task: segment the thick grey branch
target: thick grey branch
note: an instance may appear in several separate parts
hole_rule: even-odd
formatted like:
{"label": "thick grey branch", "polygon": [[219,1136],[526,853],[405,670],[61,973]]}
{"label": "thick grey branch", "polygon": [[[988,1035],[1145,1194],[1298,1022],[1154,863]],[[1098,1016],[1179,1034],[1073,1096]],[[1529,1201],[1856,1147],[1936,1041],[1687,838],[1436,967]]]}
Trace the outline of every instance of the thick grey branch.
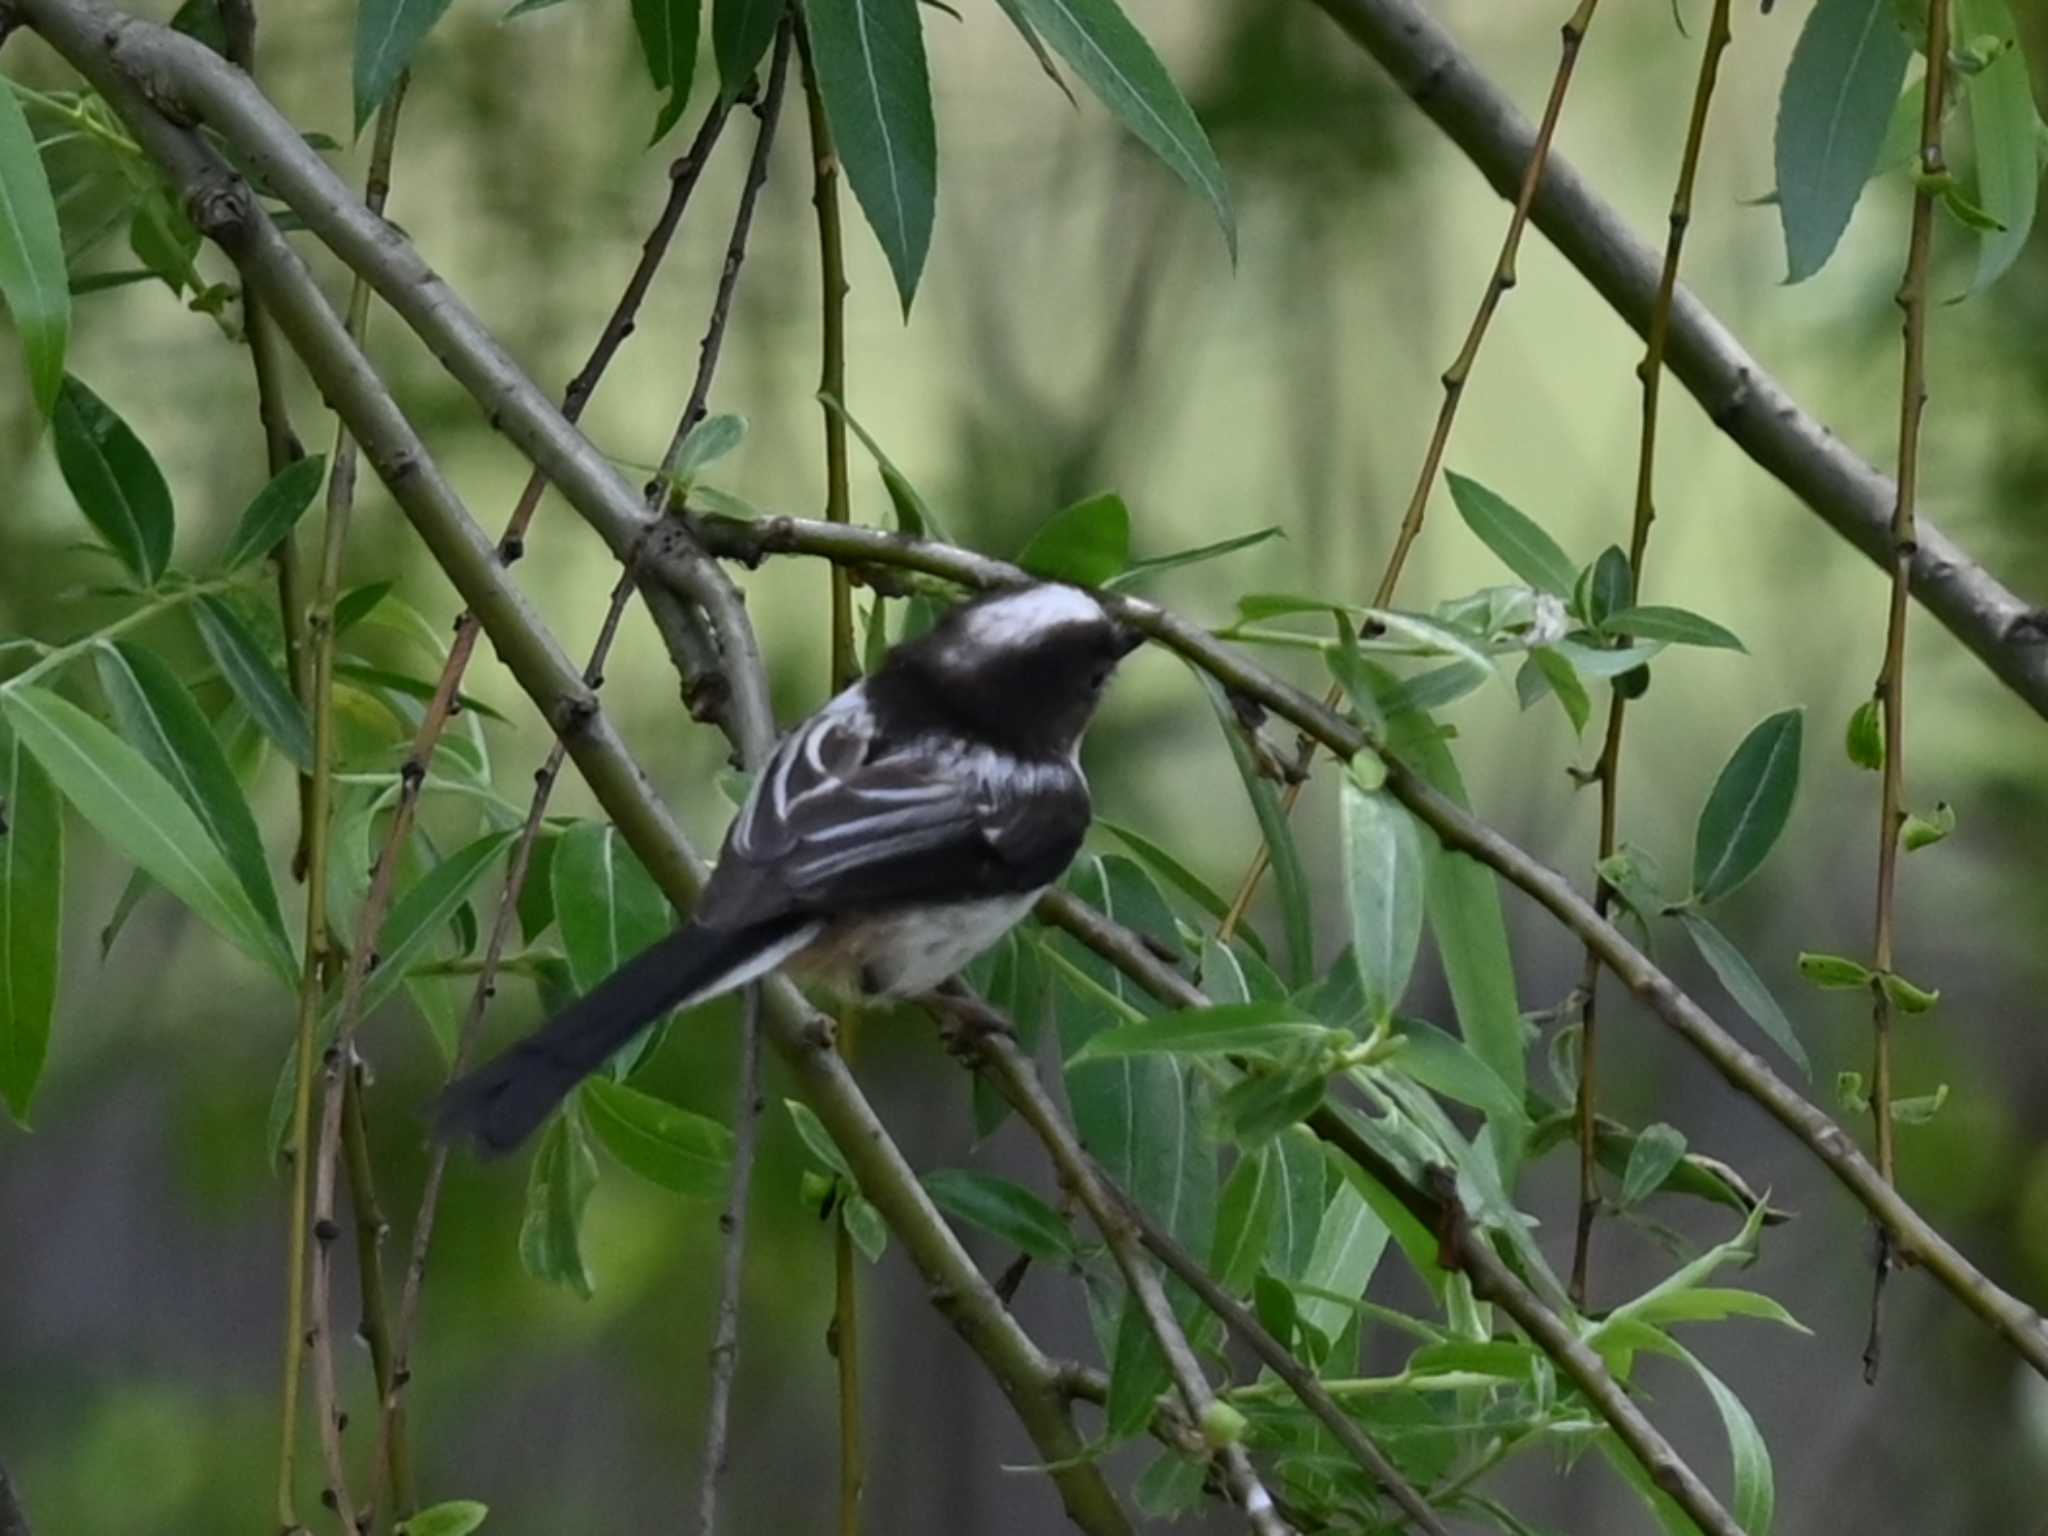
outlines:
{"label": "thick grey branch", "polygon": [[[2034,1309],[1992,1282],[1907,1203],[1862,1154],[1849,1133],[1779,1077],[1761,1057],[1744,1047],[1625,938],[1570,882],[1428,785],[1396,759],[1387,758],[1387,788],[1453,851],[1470,854],[1533,898],[1585,944],[1658,1018],[1695,1048],[1733,1087],[1762,1106],[1821,1160],[1915,1260],[1998,1332],[2043,1376],[2048,1378],[2048,1326]],[[1031,579],[1017,567],[969,551],[871,528],[778,517],[753,522],[706,518],[697,526],[704,545],[714,553],[752,562],[774,553],[804,553],[854,565],[911,569],[978,589],[1018,585]],[[1364,730],[1258,666],[1198,627],[1149,602],[1113,592],[1099,594],[1109,611],[1201,668],[1234,692],[1284,718],[1342,758],[1380,747]]]}
{"label": "thick grey branch", "polygon": [[[1750,457],[1874,563],[1891,568],[1890,520],[1897,487],[1804,410],[1699,300],[1681,287],[1672,310],[1666,364],[1712,419]],[[1536,140],[1533,127],[1463,51],[1421,0],[1313,0],[1368,52],[1505,197],[1513,197]],[[1911,573],[1912,595],[2038,714],[2048,717],[2048,609],[2024,601],[1922,518]],[[1562,157],[1552,152],[1534,207],[1536,226],[1634,330],[1647,335],[1662,260]]]}

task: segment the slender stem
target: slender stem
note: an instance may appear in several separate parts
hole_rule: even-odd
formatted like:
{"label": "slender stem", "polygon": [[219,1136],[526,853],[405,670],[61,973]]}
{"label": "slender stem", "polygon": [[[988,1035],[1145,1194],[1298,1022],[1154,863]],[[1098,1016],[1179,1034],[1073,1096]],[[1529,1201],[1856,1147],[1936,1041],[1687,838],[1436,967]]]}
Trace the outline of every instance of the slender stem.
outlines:
{"label": "slender stem", "polygon": [[710,1358],[712,1380],[699,1481],[697,1536],[714,1536],[718,1487],[727,1467],[730,1400],[738,1359],[739,1300],[742,1288],[749,1193],[763,1105],[760,1090],[760,988],[751,986],[744,992],[740,1084],[735,1109],[733,1167],[726,1204],[719,1218],[722,1246],[719,1303]]}
{"label": "slender stem", "polygon": [[[845,298],[850,289],[845,270],[839,196],[840,165],[805,31],[799,26],[798,35],[811,137],[814,175],[813,199],[819,234],[822,332],[820,390],[827,477],[826,520],[846,524],[851,518],[847,433],[843,411],[846,399]],[[831,611],[831,679],[835,691],[850,684],[860,673],[854,636],[850,578],[845,568],[835,566],[830,573]]]}
{"label": "slender stem", "polygon": [[864,1482],[860,1398],[858,1297],[855,1248],[847,1224],[841,1219],[834,1224],[834,1310],[829,1329],[829,1349],[835,1363],[839,1456],[837,1536],[860,1536],[860,1511]]}
{"label": "slender stem", "polygon": [[[1893,1007],[1882,979],[1895,967],[1896,898],[1900,834],[1904,821],[1904,681],[1911,572],[1918,545],[1917,507],[1921,426],[1928,395],[1925,363],[1935,179],[1946,175],[1941,129],[1948,68],[1949,0],[1928,0],[1925,89],[1920,144],[1921,179],[1914,197],[1906,269],[1896,299],[1903,313],[1903,348],[1899,422],[1897,492],[1891,524],[1892,576],[1882,663],[1875,690],[1881,704],[1884,740],[1873,946],[1873,1072],[1870,1098],[1877,1169],[1887,1184],[1895,1183]],[[1865,1380],[1874,1383],[1879,1369],[1882,1340],[1882,1302],[1887,1274],[1895,1259],[1890,1233],[1880,1226],[1864,1365]]]}
{"label": "slender stem", "polygon": [[[356,1536],[356,1516],[341,1439],[345,1419],[334,1352],[333,1246],[340,1233],[333,1216],[346,1084],[354,1073],[353,1036],[362,980],[373,956],[378,928],[395,880],[397,857],[388,847],[372,878],[354,945],[343,968],[340,1014],[334,1039],[325,1052],[320,1131],[312,1165],[312,1255],[307,1327],[313,1352],[317,1424],[329,1483],[323,1499],[334,1512],[345,1536]],[[357,454],[346,424],[339,426],[328,480],[322,562],[308,630],[314,650],[312,676],[315,717],[315,791],[311,799],[318,821],[310,833],[308,968],[311,977],[317,942],[324,972],[328,960],[324,902],[319,906],[323,930],[317,941],[311,931],[312,889],[325,884],[326,822],[330,807],[333,750],[334,617],[352,517]],[[378,112],[366,185],[368,205],[380,215],[387,196],[398,122],[408,81],[402,74]],[[294,1158],[303,1197],[310,1118],[312,1036],[318,999],[302,987],[298,1093],[294,1121]],[[370,286],[359,278],[352,287],[344,331],[359,345],[367,327]],[[365,1198],[367,1190],[351,1184],[352,1199]]]}
{"label": "slender stem", "polygon": [[[1519,248],[1547,165],[1555,132],[1583,42],[1599,0],[1579,0],[1562,28],[1560,57],[1534,144],[1527,158],[1502,246],[1458,353],[1441,376],[1443,399],[1391,550],[1376,587],[1372,607],[1386,607],[1392,602],[1410,551],[1418,538],[1463,395],[1492,319],[1504,295],[1516,285]],[[1269,864],[1271,855],[1263,841],[1254,853],[1219,926],[1218,941],[1227,944],[1245,918]],[[1280,800],[1281,816],[1291,816],[1305,788],[1315,743],[1304,737]],[[1342,702],[1342,689],[1334,686],[1325,695],[1325,708],[1334,709]]]}
{"label": "slender stem", "polygon": [[[1722,56],[1732,40],[1731,0],[1715,0],[1705,38],[1684,149],[1668,220],[1668,235],[1643,358],[1637,369],[1642,391],[1641,423],[1629,555],[1632,600],[1640,600],[1648,541],[1654,516],[1655,461],[1661,387],[1683,243],[1691,221],[1694,187]],[[1582,995],[1580,1070],[1575,1109],[1579,1165],[1579,1198],[1570,1285],[1573,1306],[1585,1310],[1591,1235],[1600,1202],[1597,1155],[1598,957],[1588,948],[1580,989]],[[1604,861],[1617,850],[1622,738],[1627,699],[1619,687],[1611,688],[1603,746],[1592,775],[1600,786],[1598,859]],[[1604,917],[1615,893],[1595,874],[1595,910]]]}
{"label": "slender stem", "polygon": [[[1369,748],[1387,760],[1387,789],[1451,850],[1469,854],[1540,904],[1572,935],[1596,948],[1604,965],[1665,1024],[1697,1050],[1730,1085],[1778,1119],[1891,1233],[1901,1248],[1998,1332],[2035,1369],[2048,1378],[2048,1327],[2034,1309],[1993,1283],[1882,1179],[1839,1124],[1781,1079],[1767,1062],[1735,1040],[1566,880],[1426,783],[1359,723],[1334,713],[1185,620],[1151,602],[1119,592],[1102,592],[1097,598],[1112,615],[1177,653],[1226,687],[1299,728],[1340,758]],[[1016,566],[956,547],[875,529],[776,516],[752,521],[718,518],[696,520],[698,539],[714,554],[751,563],[775,554],[805,554],[883,570],[911,569],[981,591],[1022,585],[1032,579]]]}
{"label": "slender stem", "polygon": [[154,593],[147,601],[106,625],[75,640],[43,650],[34,664],[0,683],[0,694],[36,683],[53,672],[174,609],[206,596],[246,585],[250,578],[245,572],[185,585],[174,591]]}
{"label": "slender stem", "polygon": [[[387,1297],[383,1244],[389,1230],[376,1190],[364,1105],[365,1074],[359,1065],[346,1078],[342,1138],[355,1221],[362,1313],[361,1335],[369,1350],[380,1403],[391,1393],[394,1364],[394,1331]],[[400,1507],[410,1509],[416,1498],[409,1443],[403,1438],[380,1442],[374,1477],[387,1477]]]}

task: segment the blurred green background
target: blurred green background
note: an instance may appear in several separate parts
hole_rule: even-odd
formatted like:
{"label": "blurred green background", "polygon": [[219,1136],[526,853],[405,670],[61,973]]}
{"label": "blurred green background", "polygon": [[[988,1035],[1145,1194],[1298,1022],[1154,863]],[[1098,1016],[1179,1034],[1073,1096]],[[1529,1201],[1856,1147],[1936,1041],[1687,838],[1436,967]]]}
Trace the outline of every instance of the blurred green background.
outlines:
{"label": "blurred green background", "polygon": [[[1170,600],[1219,623],[1243,589],[1369,595],[1507,208],[1320,13],[1296,0],[1130,1],[1214,137],[1241,214],[1235,271],[1207,213],[1090,102],[1071,110],[990,5],[928,21],[942,145],[940,217],[924,286],[906,326],[872,237],[852,228],[849,404],[960,536],[1008,554],[1052,508],[1104,487],[1126,496],[1142,555],[1276,524],[1287,538],[1171,579]],[[161,896],[148,901],[104,961],[96,938],[126,875],[78,831],[59,1022],[34,1134],[0,1124],[0,1449],[41,1535],[264,1529],[270,1520],[286,1205],[261,1130],[290,1025],[289,1001]],[[1699,1332],[1696,1349],[1751,1405],[1778,1458],[1779,1529],[2037,1533],[2048,1479],[2048,1391],[1932,1286],[1908,1272],[1893,1283],[1883,1379],[1859,1381],[1872,1243],[1856,1207],[1777,1130],[1641,1014],[1609,1002],[1606,1079],[1617,1115],[1669,1121],[1796,1212],[1746,1281],[1786,1301],[1812,1337],[1735,1324]],[[1663,663],[1629,730],[1625,835],[1676,863],[1715,768],[1755,718],[1792,702],[1809,708],[1808,761],[1792,834],[1727,917],[1807,1039],[1819,1098],[1868,1054],[1861,1002],[1800,989],[1795,953],[1868,947],[1877,787],[1836,745],[1877,668],[1884,580],[1729,445],[1675,387],[1668,392],[1647,596],[1700,609],[1737,630],[1752,654],[1686,653]],[[518,1268],[519,1172],[455,1162],[427,1293],[413,1409],[427,1496],[483,1499],[500,1533],[665,1529],[693,1487],[716,1257],[715,1214],[608,1172],[588,1224],[595,1300],[547,1289]],[[1909,1194],[2003,1284],[2048,1302],[2048,895],[2048,728],[1918,613],[1908,694],[1909,795],[1957,805],[1960,834],[1904,868],[1901,969],[1944,993],[1940,1013],[1903,1034],[1904,1092],[1952,1091],[1945,1113],[1900,1142]],[[618,0],[580,0],[501,26],[497,0],[460,0],[425,49],[405,115],[391,213],[545,388],[559,390],[592,340],[666,191],[670,146],[643,147],[655,107]],[[1874,462],[1892,458],[1904,190],[1876,186],[1825,274],[1787,288],[1769,191],[1775,94],[1804,7],[1737,16],[1687,249],[1686,280],[1798,396]],[[1639,343],[1533,232],[1465,402],[1448,461],[1536,514],[1579,560],[1624,537],[1634,471]],[[1001,1400],[894,1250],[864,1276],[871,1531],[1025,1533],[1059,1528],[1058,1506]],[[1935,318],[1923,510],[2024,594],[2048,595],[2048,248],[2040,239],[2000,286]],[[823,1529],[833,1488],[830,1233],[797,1206],[801,1150],[772,1109],[757,1189],[727,1530]],[[178,496],[181,556],[212,548],[265,475],[246,356],[155,286],[81,300],[71,366],[152,445]],[[751,434],[713,479],[763,507],[812,514],[822,505],[814,233],[799,111],[777,146],[712,408],[747,415]],[[1143,653],[1126,669],[1087,751],[1099,802],[1228,888],[1257,839],[1211,719],[1181,666]],[[1662,3],[1603,9],[1588,40],[1558,142],[1643,232],[1661,232],[1706,10],[1688,0],[1686,38]],[[746,118],[717,155],[639,324],[583,422],[603,450],[636,466],[657,460],[689,382],[752,126]],[[71,592],[97,573],[13,363],[0,372],[0,632],[66,636],[91,621]],[[1558,713],[1493,688],[1453,706],[1464,769],[1482,811],[1549,861],[1584,870],[1597,809],[1563,771],[1588,757]],[[919,1025],[865,1031],[858,1070],[918,1167],[977,1165],[1048,1184],[1014,1131],[974,1147],[966,1082]],[[609,671],[606,699],[662,792],[708,845],[725,821],[719,743],[681,713],[659,644],[636,611]],[[526,469],[419,345],[377,315],[372,351],[480,521],[500,525]],[[380,1166],[401,1252],[425,1160],[416,1115],[439,1070],[416,1016],[394,1007],[366,1031]],[[348,3],[263,6],[262,78],[300,126],[348,138]],[[744,578],[786,719],[821,697],[825,572],[789,561]],[[589,646],[613,571],[600,542],[550,498],[516,574],[575,654]],[[1445,0],[1435,9],[1526,111],[1547,91],[1564,6]],[[1578,1533],[1645,1530],[1648,1518],[1596,1459],[1570,1470],[1536,1457],[1500,1484],[1539,1526]],[[458,605],[374,483],[363,492],[349,579],[387,578],[439,625]],[[1506,578],[1438,496],[1402,595],[1417,607]],[[684,1104],[726,1115],[734,1053],[729,1019],[664,1044],[656,1081]],[[545,733],[486,649],[469,684],[514,720],[489,732],[500,785],[520,799]],[[1554,1004],[1577,979],[1579,951],[1510,897],[1524,1008]],[[1596,1301],[1631,1295],[1669,1264],[1654,1243],[1610,1223],[1596,1248]],[[1672,1375],[1653,1408],[1713,1481],[1726,1454],[1706,1398]],[[1019,1306],[1054,1350],[1088,1349],[1066,1285],[1034,1273]],[[1571,1171],[1553,1156],[1523,1190],[1560,1260],[1568,1240]],[[1300,831],[1320,882],[1333,878],[1327,784],[1305,800]],[[281,849],[293,814],[289,775],[273,762],[258,803]],[[1689,954],[1665,956],[1738,1033],[1748,1028]],[[502,1039],[533,1022],[531,996],[508,986],[490,1028]],[[62,69],[21,38],[8,72],[61,84]],[[881,484],[856,456],[856,515],[887,518]],[[303,387],[296,417],[314,447],[332,427]],[[1426,972],[1411,1002],[1447,1020],[1440,981]],[[1676,1211],[1691,1236],[1720,1236],[1713,1219]],[[556,809],[590,810],[572,777]]]}

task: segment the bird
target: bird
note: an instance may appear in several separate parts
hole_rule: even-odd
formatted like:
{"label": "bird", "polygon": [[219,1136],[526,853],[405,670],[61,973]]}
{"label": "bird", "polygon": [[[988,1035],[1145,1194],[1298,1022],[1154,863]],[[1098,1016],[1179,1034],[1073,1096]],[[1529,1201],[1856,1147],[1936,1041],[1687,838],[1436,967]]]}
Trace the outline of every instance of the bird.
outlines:
{"label": "bird", "polygon": [[1093,812],[1079,746],[1113,671],[1144,639],[1078,586],[1041,582],[996,591],[950,608],[925,634],[897,643],[872,673],[848,686],[785,735],[758,774],[727,832],[714,870],[686,923],[637,955],[534,1033],[447,1087],[432,1112],[437,1139],[471,1141],[484,1156],[504,1156],[525,1140],[575,1087],[655,1019],[735,990],[779,967],[878,999],[905,999],[930,991],[1002,938],[1064,872],[1081,846]]}

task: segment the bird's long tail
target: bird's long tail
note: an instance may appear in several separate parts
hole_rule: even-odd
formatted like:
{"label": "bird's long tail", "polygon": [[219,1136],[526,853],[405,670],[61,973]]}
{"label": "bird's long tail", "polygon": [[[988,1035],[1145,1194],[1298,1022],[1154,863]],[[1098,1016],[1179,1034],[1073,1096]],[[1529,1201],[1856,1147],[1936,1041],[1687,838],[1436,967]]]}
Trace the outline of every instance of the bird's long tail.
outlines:
{"label": "bird's long tail", "polygon": [[503,1155],[522,1142],[572,1089],[651,1022],[673,1008],[711,999],[763,974],[815,937],[816,922],[793,916],[729,931],[689,923],[639,954],[539,1030],[446,1088],[434,1108],[434,1133],[438,1139],[472,1138],[484,1156]]}

